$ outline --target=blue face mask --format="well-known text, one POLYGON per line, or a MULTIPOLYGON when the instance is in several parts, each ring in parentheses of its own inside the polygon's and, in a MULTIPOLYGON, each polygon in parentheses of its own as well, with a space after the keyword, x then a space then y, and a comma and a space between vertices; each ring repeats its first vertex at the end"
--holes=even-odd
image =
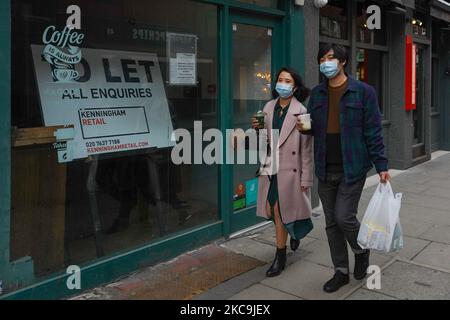
POLYGON ((281 98, 287 98, 291 96, 292 96, 294 89, 292 85, 280 83, 277 83, 275 89, 281 98))
POLYGON ((336 60, 332 60, 330 61, 326 61, 321 64, 320 65, 320 72, 325 75, 328 79, 334 78, 339 72, 340 71, 339 68, 338 61, 336 60))

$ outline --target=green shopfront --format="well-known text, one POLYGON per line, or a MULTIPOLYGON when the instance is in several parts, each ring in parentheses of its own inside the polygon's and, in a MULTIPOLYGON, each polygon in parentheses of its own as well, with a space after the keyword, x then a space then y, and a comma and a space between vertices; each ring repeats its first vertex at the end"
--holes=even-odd
MULTIPOLYGON (((173 163, 171 155, 176 146, 172 136, 180 128, 201 140, 206 129, 249 129, 249 118, 270 99, 272 76, 280 66, 289 65, 304 73, 304 31, 302 7, 289 0, 203 1, 177 0, 2 0, 0 6, 0 279, 3 298, 24 299, 60 298, 78 293, 67 286, 70 266, 80 267, 83 290, 110 281, 144 266, 163 261, 261 222, 255 216, 255 172, 258 165, 210 164, 193 160, 182 164, 173 163)), ((203 137, 203 145, 190 141, 194 153, 207 147, 209 138, 203 137)))

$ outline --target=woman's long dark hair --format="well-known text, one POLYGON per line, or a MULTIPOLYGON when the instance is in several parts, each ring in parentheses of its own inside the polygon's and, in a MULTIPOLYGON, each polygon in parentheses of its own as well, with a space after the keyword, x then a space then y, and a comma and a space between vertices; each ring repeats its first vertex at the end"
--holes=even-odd
POLYGON ((282 72, 286 72, 290 74, 294 81, 294 88, 298 89, 294 92, 294 96, 298 101, 303 102, 309 97, 310 93, 310 89, 305 86, 302 78, 297 71, 289 67, 282 67, 278 72, 275 78, 274 77, 275 83, 273 87, 272 94, 272 95, 274 99, 278 98, 279 96, 278 92, 275 89, 276 84, 280 75, 282 72))

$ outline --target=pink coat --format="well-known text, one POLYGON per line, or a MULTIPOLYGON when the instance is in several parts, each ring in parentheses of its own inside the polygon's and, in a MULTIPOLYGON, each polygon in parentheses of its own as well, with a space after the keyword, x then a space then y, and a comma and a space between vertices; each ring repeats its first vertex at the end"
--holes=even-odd
MULTIPOLYGON (((297 118, 294 114, 303 114, 308 113, 306 109, 297 99, 293 98, 287 114, 284 121, 279 138, 278 146, 279 154, 279 168, 277 173, 279 200, 279 206, 282 220, 285 224, 300 220, 311 218, 311 190, 303 193, 300 186, 311 187, 313 183, 313 140, 312 136, 302 134, 295 128, 297 118)), ((271 161, 269 157, 263 161, 259 171, 258 188, 257 215, 264 218, 270 218, 270 212, 267 212, 266 207, 267 200, 270 183, 269 177, 271 161)), ((265 119, 265 126, 269 139, 268 149, 269 155, 274 148, 271 137, 272 123, 274 111, 277 100, 272 100, 267 103, 263 110, 266 114, 265 119)))

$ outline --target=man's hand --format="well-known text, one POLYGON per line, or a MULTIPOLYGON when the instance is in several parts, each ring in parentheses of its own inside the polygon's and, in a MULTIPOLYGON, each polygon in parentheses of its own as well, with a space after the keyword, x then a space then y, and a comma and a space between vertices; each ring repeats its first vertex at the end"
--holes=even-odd
POLYGON ((380 182, 383 183, 384 183, 388 182, 391 178, 391 177, 388 171, 384 171, 386 172, 380 172, 379 174, 380 178, 380 182))
POLYGON ((297 116, 296 126, 296 129, 300 132, 302 133, 311 131, 311 128, 307 129, 308 130, 304 129, 304 125, 297 116))

